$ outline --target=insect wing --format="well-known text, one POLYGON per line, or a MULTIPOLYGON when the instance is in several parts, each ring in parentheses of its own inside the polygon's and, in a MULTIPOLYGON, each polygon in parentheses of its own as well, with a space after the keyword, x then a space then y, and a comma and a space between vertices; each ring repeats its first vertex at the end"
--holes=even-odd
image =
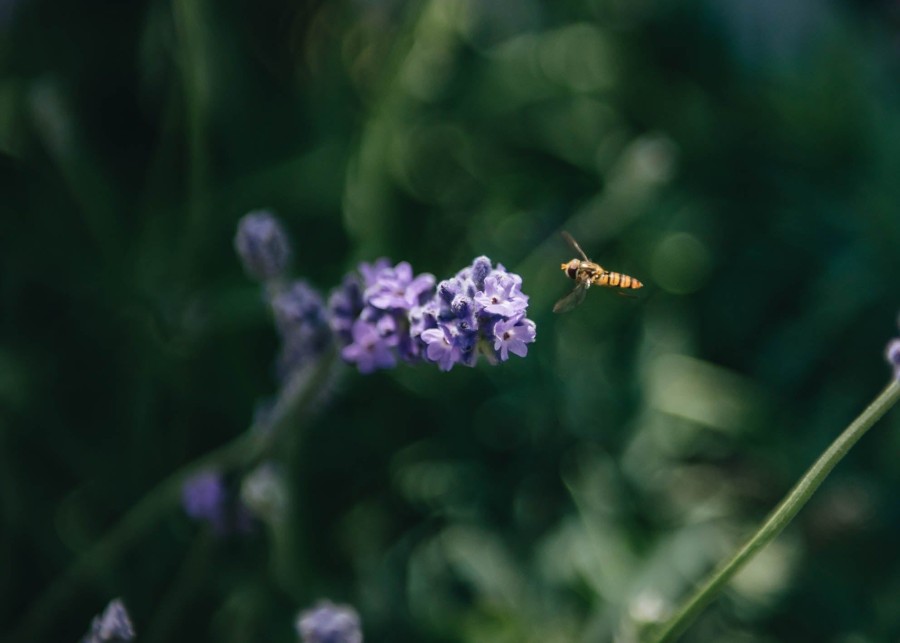
POLYGON ((567 242, 585 261, 590 262, 590 260, 577 242, 572 236, 571 234, 566 231, 562 231, 561 234, 567 242))
POLYGON ((562 298, 553 306, 553 313, 562 313, 569 312, 581 303, 584 299, 590 283, 586 281, 578 281, 571 293, 562 298))

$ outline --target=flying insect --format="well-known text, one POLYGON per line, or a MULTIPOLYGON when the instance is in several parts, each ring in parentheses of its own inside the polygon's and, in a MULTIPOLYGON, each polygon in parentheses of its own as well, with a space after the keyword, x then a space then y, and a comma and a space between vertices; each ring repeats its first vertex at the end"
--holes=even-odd
POLYGON ((584 299, 587 291, 592 285, 597 286, 618 289, 619 294, 625 294, 624 291, 642 288, 644 284, 637 279, 626 274, 606 270, 598 264, 590 260, 575 239, 568 232, 563 231, 562 236, 581 258, 574 258, 568 262, 561 264, 562 271, 576 283, 571 293, 560 299, 553 307, 553 312, 562 313, 570 311, 580 304, 584 299))

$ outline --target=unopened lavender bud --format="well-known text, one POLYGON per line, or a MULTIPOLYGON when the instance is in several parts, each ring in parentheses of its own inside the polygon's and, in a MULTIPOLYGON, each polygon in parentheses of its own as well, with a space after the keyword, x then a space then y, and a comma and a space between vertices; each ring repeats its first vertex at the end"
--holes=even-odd
POLYGON ((472 267, 471 278, 477 290, 484 290, 484 281, 486 277, 490 272, 492 268, 490 259, 485 256, 480 256, 473 261, 472 267))
POLYGON ((252 211, 240 219, 234 242, 235 248, 247 273, 260 281, 266 281, 283 276, 290 258, 291 250, 287 235, 276 217, 268 211, 252 211))
POLYGON ((438 293, 441 299, 447 303, 451 303, 456 295, 460 292, 459 286, 452 280, 444 280, 439 283, 438 288, 438 293))
POLYGON ((451 304, 451 309, 454 314, 461 318, 468 318, 472 312, 473 300, 463 295, 457 295, 453 300, 451 304))

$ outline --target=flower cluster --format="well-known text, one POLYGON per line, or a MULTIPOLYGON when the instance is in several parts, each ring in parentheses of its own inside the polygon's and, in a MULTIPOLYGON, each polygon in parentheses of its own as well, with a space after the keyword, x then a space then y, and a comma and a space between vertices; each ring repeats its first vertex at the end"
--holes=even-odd
POLYGON ((419 359, 419 347, 410 334, 410 312, 426 302, 434 292, 434 277, 427 273, 415 276, 409 263, 402 262, 393 267, 387 259, 381 258, 373 264, 361 263, 358 276, 348 276, 340 287, 333 292, 329 299, 329 323, 342 347, 341 356, 345 361, 355 364, 362 374, 395 366, 399 359, 412 362, 419 359))
POLYGON ((357 613, 352 607, 344 605, 336 605, 328 601, 322 601, 313 608, 302 612, 297 619, 296 628, 304 643, 362 643, 363 639, 359 617, 357 613))
POLYGON ((124 642, 133 640, 135 635, 131 621, 122 601, 117 598, 109 603, 101 615, 94 617, 90 630, 82 640, 82 643, 105 643, 124 642))
POLYGON ((885 355, 888 362, 893 368, 893 378, 900 381, 900 338, 893 338, 888 344, 885 355))
POLYGON ((536 325, 525 317, 529 297, 521 292, 521 277, 508 272, 499 264, 494 268, 487 257, 478 257, 472 264, 435 287, 435 277, 426 273, 414 277, 411 267, 404 261, 393 267, 386 258, 371 264, 361 264, 358 277, 350 276, 329 298, 329 323, 342 347, 341 356, 364 373, 395 366, 399 360, 414 362, 424 359, 437 364, 441 370, 449 371, 456 363, 474 367, 479 355, 485 355, 489 362, 507 361, 510 353, 521 356, 527 355, 527 344, 535 341, 536 325))
POLYGON ((536 325, 526 317, 528 296, 521 292, 522 278, 498 264, 494 267, 488 257, 479 257, 451 278, 437 284, 434 276, 427 273, 416 275, 408 262, 393 264, 385 258, 359 265, 358 272, 348 275, 330 295, 326 306, 318 292, 302 279, 285 285, 284 276, 291 248, 278 221, 269 212, 259 211, 247 214, 240 220, 234 244, 248 273, 265 283, 267 296, 283 344, 277 368, 282 381, 320 353, 335 339, 342 358, 363 373, 395 367, 400 361, 411 363, 425 361, 437 364, 445 372, 457 364, 474 366, 481 354, 492 364, 508 360, 511 354, 525 357, 528 344, 535 341, 536 325))
POLYGON ((252 529, 253 519, 248 509, 229 488, 223 474, 217 471, 209 470, 200 472, 187 479, 182 486, 182 504, 186 514, 195 520, 207 522, 216 534, 223 535, 233 532, 247 532, 252 529))
POLYGON ((521 292, 522 279, 499 264, 494 268, 486 256, 475 258, 472 265, 461 270, 454 277, 439 284, 435 298, 413 312, 412 335, 424 344, 426 359, 438 364, 441 370, 448 371, 457 363, 473 367, 480 355, 484 355, 491 364, 508 360, 510 353, 523 357, 527 354, 527 345, 536 339, 536 324, 525 317, 529 297, 521 292))

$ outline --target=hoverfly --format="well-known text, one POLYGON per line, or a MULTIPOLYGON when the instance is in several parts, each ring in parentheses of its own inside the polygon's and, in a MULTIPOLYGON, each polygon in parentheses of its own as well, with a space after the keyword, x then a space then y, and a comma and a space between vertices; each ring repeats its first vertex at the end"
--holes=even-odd
POLYGON ((571 293, 560 299, 554 306, 553 311, 557 313, 561 313, 570 311, 583 301, 586 293, 591 285, 612 288, 618 288, 620 294, 624 294, 623 290, 643 288, 642 282, 628 275, 616 272, 608 271, 598 264, 591 261, 572 236, 567 232, 563 230, 562 235, 572 248, 580 255, 581 259, 575 258, 566 263, 561 264, 561 268, 567 276, 575 281, 575 286, 571 293))

